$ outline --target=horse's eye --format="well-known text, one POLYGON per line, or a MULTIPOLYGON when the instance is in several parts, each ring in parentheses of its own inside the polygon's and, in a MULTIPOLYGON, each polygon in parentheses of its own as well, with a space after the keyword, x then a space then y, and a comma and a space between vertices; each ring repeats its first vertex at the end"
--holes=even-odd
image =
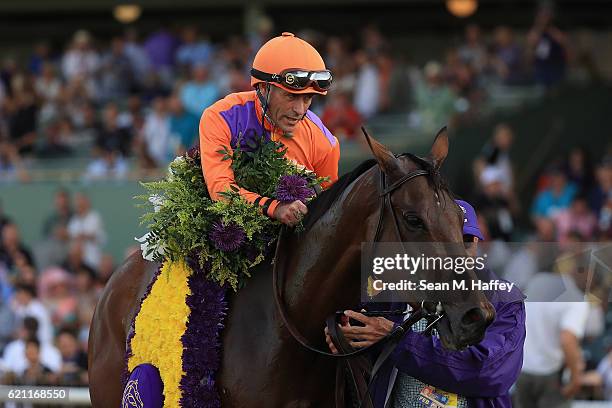
POLYGON ((406 211, 402 214, 404 219, 409 226, 410 227, 416 229, 426 229, 425 223, 423 221, 416 213, 406 211))

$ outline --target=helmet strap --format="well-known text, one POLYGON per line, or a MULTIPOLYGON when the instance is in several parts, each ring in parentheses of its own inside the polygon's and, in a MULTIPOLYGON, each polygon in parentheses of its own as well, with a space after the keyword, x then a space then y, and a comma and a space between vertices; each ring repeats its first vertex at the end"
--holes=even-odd
POLYGON ((265 83, 266 89, 266 94, 265 99, 261 92, 259 86, 255 89, 259 100, 262 106, 262 127, 265 132, 265 120, 267 119, 274 128, 276 125, 270 116, 267 114, 269 106, 269 101, 271 89, 270 83, 266 81, 265 83))

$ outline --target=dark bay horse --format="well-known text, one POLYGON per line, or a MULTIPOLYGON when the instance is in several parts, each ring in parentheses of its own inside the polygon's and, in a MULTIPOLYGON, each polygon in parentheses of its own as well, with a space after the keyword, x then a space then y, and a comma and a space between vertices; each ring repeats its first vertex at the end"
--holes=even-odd
MULTIPOLYGON (((357 307, 360 300, 360 267, 361 243, 374 240, 381 211, 394 211, 400 220, 399 232, 392 225, 390 220, 398 218, 387 216, 380 232, 379 241, 398 241, 397 231, 405 242, 416 241, 462 242, 463 216, 447 191, 436 187, 435 174, 448 154, 448 138, 445 129, 437 135, 427 161, 406 155, 397 157, 372 138, 370 145, 376 161, 365 164, 342 178, 309 206, 309 213, 304 222, 308 232, 299 234, 286 230, 280 236, 274 265, 284 274, 283 292, 288 317, 309 344, 321 350, 326 350, 323 334, 324 320, 334 311, 357 307), (411 179, 397 188, 391 196, 391 210, 380 206, 380 172, 384 172, 391 184, 410 173, 427 167, 427 175, 411 179), (407 210, 412 216, 408 219, 403 216, 407 210)), ((230 308, 223 333, 222 363, 217 382, 224 407, 334 407, 335 361, 328 357, 320 356, 301 347, 285 328, 275 304, 270 263, 264 263, 252 275, 247 285, 230 298, 230 308)), ((94 407, 118 407, 123 393, 121 382, 127 338, 135 311, 158 266, 144 260, 139 253, 133 255, 114 273, 104 290, 93 317, 89 341, 89 371, 91 399, 94 407)), ((444 304, 445 316, 439 330, 444 343, 452 349, 479 342, 494 315, 493 309, 481 292, 471 292, 461 304, 444 304)), ((473 275, 465 274, 467 279, 476 279, 473 275)))

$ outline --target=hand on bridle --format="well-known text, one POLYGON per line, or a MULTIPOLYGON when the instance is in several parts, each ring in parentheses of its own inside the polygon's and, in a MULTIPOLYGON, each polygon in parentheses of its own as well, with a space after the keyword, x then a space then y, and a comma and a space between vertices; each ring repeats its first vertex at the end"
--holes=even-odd
MULTIPOLYGON (((346 318, 340 326, 341 331, 352 347, 357 348, 361 348, 369 346, 379 341, 390 333, 394 327, 394 322, 382 317, 370 317, 358 312, 347 310, 345 313, 346 318), (363 326, 354 326, 350 324, 349 319, 353 319, 364 324, 363 326)), ((326 327, 325 329, 326 341, 331 351, 335 354, 338 352, 329 335, 326 327)))

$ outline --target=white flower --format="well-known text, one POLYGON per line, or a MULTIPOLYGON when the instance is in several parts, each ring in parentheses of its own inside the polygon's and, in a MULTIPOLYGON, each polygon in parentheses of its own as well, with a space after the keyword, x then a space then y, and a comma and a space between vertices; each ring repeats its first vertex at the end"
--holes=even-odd
POLYGON ((163 256, 165 253, 165 245, 160 244, 156 250, 147 255, 148 250, 150 245, 148 240, 151 232, 147 232, 146 234, 139 238, 135 237, 135 240, 141 244, 140 246, 143 258, 144 259, 149 261, 153 261, 156 254, 163 256))
POLYGON ((159 212, 161 208, 164 204, 164 200, 163 199, 160 195, 154 194, 150 196, 149 197, 148 201, 152 204, 154 205, 154 211, 155 213, 159 212))

